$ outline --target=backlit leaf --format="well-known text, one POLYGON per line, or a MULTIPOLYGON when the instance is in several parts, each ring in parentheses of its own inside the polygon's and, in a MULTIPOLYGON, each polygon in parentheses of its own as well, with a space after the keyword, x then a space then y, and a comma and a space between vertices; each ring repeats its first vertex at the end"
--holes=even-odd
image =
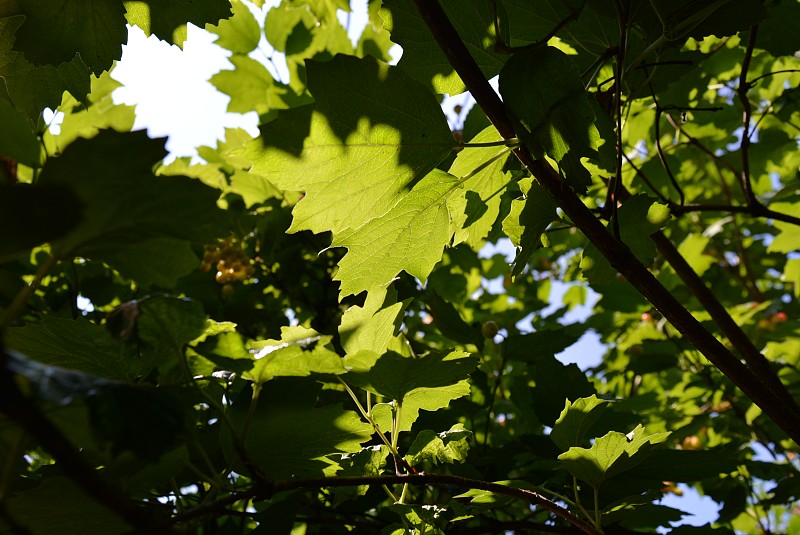
POLYGON ((612 431, 602 437, 596 439, 591 448, 572 447, 566 452, 561 454, 558 458, 562 466, 578 478, 596 488, 605 480, 633 467, 643 461, 651 448, 667 439, 670 433, 657 433, 644 436, 644 427, 638 426, 627 435, 618 432, 612 431))
POLYGON ((447 205, 448 195, 458 186, 458 180, 453 176, 436 169, 425 177, 384 216, 370 221, 358 228, 342 231, 334 237, 333 246, 347 248, 348 252, 340 262, 335 279, 341 281, 341 295, 357 294, 374 286, 386 285, 403 270, 424 282, 441 258, 443 250, 450 240, 450 217, 447 205))
POLYGON ((348 228, 357 229, 374 218, 383 215, 396 205, 408 190, 431 170, 451 150, 453 140, 441 110, 434 97, 396 68, 381 64, 371 58, 357 59, 343 55, 325 63, 309 62, 307 66, 309 87, 316 104, 280 113, 279 118, 261 127, 261 137, 232 152, 253 162, 252 171, 283 189, 305 192, 305 197, 294 207, 291 231, 308 230, 315 232, 333 231, 334 235, 348 228))
POLYGON ((569 56, 552 47, 544 46, 514 54, 500 73, 500 92, 513 121, 519 125, 517 135, 522 138, 536 157, 541 157, 545 154, 557 161, 562 174, 570 185, 579 193, 584 193, 591 180, 589 174, 579 161, 581 157, 596 158, 599 133, 594 124, 594 112, 587 100, 586 93, 578 72, 569 56))

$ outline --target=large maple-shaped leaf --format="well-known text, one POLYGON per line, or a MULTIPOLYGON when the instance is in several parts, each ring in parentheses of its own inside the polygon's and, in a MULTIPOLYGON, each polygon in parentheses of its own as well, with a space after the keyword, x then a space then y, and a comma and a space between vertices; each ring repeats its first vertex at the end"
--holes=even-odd
MULTIPOLYGON (((360 418, 356 412, 343 409, 340 403, 318 406, 317 399, 321 387, 313 381, 295 377, 274 379, 262 392, 254 409, 249 408, 250 402, 235 404, 230 414, 231 421, 237 429, 245 427, 247 419, 251 421, 245 440, 245 445, 251 458, 271 478, 285 478, 301 475, 322 475, 325 468, 330 467, 330 463, 324 461, 324 457, 342 453, 353 453, 361 450, 361 444, 369 440, 373 432, 372 426, 360 418)), ((231 444, 230 430, 226 428, 223 432, 222 439, 228 455, 233 455, 231 444)), ((244 471, 237 458, 233 457, 237 470, 244 471)))
POLYGON ((24 14, 0 18, 0 79, 4 81, 6 93, 16 109, 27 117, 31 125, 36 125, 44 107, 56 108, 61 102, 63 92, 67 91, 77 99, 83 101, 90 88, 89 69, 80 56, 73 54, 68 60, 58 65, 35 65, 26 59, 22 52, 14 51, 15 34, 25 20, 24 14))
POLYGON ((434 170, 421 181, 386 214, 369 221, 357 229, 344 231, 334 236, 333 246, 348 247, 348 252, 340 262, 335 279, 341 281, 341 296, 359 293, 374 286, 387 284, 403 270, 424 281, 441 258, 443 249, 450 239, 450 220, 447 204, 448 195, 459 184, 456 178, 442 171, 434 170))
POLYGON ((221 19, 229 17, 231 13, 231 4, 229 0, 125 0, 126 18, 129 24, 139 26, 148 36, 154 34, 161 39, 177 45, 182 46, 187 37, 186 23, 191 23, 201 28, 207 24, 216 24, 221 19))
POLYGON ((207 30, 217 35, 216 44, 235 53, 247 54, 257 48, 261 35, 261 28, 247 5, 242 2, 232 2, 232 8, 233 16, 226 20, 221 21, 216 27, 212 27, 207 30))
POLYGON ((290 231, 311 230, 317 233, 327 231, 339 232, 347 228, 357 228, 395 206, 412 185, 426 175, 447 153, 453 145, 453 139, 441 108, 433 95, 399 70, 370 58, 337 57, 325 63, 307 62, 308 87, 315 100, 315 104, 280 113, 277 119, 262 127, 260 138, 234 150, 233 154, 253 162, 252 171, 283 189, 305 192, 305 196, 293 210, 294 219, 290 231))
MULTIPOLYGON (((466 91, 466 87, 442 51, 411 0, 392 0, 384 2, 384 8, 379 12, 384 21, 384 26, 391 34, 392 40, 402 46, 404 53, 397 65, 415 79, 431 86, 438 93, 454 95, 466 91)), ((491 78, 498 74, 504 62, 503 56, 495 52, 494 20, 489 3, 479 0, 469 0, 461 2, 441 2, 442 7, 480 68, 487 78, 491 78)))
POLYGON ((25 21, 17 32, 15 49, 23 52, 27 60, 38 65, 59 65, 72 60, 77 53, 96 75, 110 68, 115 60, 121 59, 122 45, 127 41, 127 31, 125 25, 125 8, 119 0, 98 2, 94 0, 26 0, 15 4, 19 8, 5 15, 25 15, 25 21))
POLYGON ((62 155, 48 160, 39 178, 40 185, 61 185, 72 189, 85 206, 82 222, 69 234, 54 244, 54 252, 58 257, 81 256, 107 262, 126 276, 137 279, 141 284, 155 283, 162 286, 171 286, 177 278, 191 271, 198 261, 188 245, 190 241, 207 243, 226 231, 227 217, 216 205, 218 191, 186 177, 153 176, 153 165, 166 155, 162 140, 150 140, 145 132, 121 133, 106 130, 91 139, 79 139, 67 147, 62 155))

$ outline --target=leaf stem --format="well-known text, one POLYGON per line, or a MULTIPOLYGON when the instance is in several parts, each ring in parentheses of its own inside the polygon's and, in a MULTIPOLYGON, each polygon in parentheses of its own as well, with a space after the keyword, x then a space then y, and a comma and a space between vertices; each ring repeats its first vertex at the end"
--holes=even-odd
POLYGON ((0 331, 9 326, 19 313, 33 293, 37 290, 42 281, 53 269, 59 263, 60 259, 58 255, 51 253, 45 262, 40 266, 31 282, 23 287, 16 295, 5 311, 0 319, 0 331))
POLYGON ((517 138, 507 139, 491 142, 461 142, 457 144, 457 147, 466 148, 480 148, 500 146, 508 147, 513 148, 517 148, 521 144, 521 140, 517 138))

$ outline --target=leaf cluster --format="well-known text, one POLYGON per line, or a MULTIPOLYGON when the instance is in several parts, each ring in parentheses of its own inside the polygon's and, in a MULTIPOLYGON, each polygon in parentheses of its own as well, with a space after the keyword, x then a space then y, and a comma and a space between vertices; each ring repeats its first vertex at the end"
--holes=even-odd
POLYGON ((32 0, 0 6, 0 258, 0 533, 652 533, 791 533, 797 531, 800 364, 800 216, 797 28, 800 4, 789 0, 655 0, 403 0, 369 1, 360 38, 347 37, 351 4, 343 0, 284 0, 271 7, 239 0, 145 1, 32 0), (231 68, 215 74, 210 83, 230 97, 229 112, 259 114, 259 135, 229 129, 215 147, 198 147, 199 160, 166 160, 164 141, 133 130, 134 110, 113 102, 113 67, 126 40, 126 23, 180 46, 188 23, 204 25, 230 53, 231 68), (719 515, 704 526, 681 525, 680 494, 692 491, 711 498, 719 515), (65 114, 58 132, 41 121, 45 107, 65 114), (442 110, 443 97, 458 103, 449 115, 442 110))

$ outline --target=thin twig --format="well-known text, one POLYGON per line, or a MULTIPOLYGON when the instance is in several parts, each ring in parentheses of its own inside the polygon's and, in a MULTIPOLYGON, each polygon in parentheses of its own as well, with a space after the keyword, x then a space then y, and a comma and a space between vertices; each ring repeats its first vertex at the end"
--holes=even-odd
POLYGON ((741 183, 745 196, 745 200, 748 206, 755 206, 758 202, 752 190, 751 176, 749 166, 749 151, 752 132, 750 126, 752 111, 752 107, 748 97, 748 92, 751 86, 747 79, 748 72, 756 42, 758 30, 758 26, 752 26, 750 29, 750 34, 742 65, 737 92, 743 108, 743 131, 741 136, 740 147, 742 162, 741 183))
POLYGON ((679 194, 680 205, 685 205, 685 196, 683 191, 673 173, 667 161, 661 145, 660 122, 663 109, 658 102, 654 89, 653 91, 652 84, 650 87, 654 101, 656 105, 655 130, 655 138, 657 153, 660 160, 673 186, 679 194))
POLYGON ((773 71, 759 76, 749 81, 750 88, 758 81, 764 78, 784 73, 795 73, 800 72, 800 69, 782 69, 784 70, 773 71))
POLYGON ((268 486, 259 486, 241 493, 233 494, 204 506, 198 507, 174 516, 167 524, 174 525, 224 510, 228 506, 239 501, 265 500, 280 492, 303 489, 318 489, 340 487, 405 484, 412 485, 447 485, 470 489, 478 489, 521 499, 532 505, 545 509, 589 535, 601 535, 601 532, 569 511, 534 491, 491 482, 450 475, 434 474, 413 474, 409 475, 393 475, 315 478, 280 481, 276 481, 268 486))
MULTIPOLYGON (((544 160, 535 160, 526 146, 521 146, 513 152, 566 214, 609 261, 677 330, 752 399, 792 439, 800 444, 800 412, 788 411, 781 399, 765 388, 759 379, 692 316, 690 312, 658 281, 624 244, 614 238, 568 186, 563 183, 559 174, 544 160)), ((475 62, 437 0, 413 0, 427 26, 447 58, 500 134, 508 140, 517 136, 503 104, 475 62)))
POLYGON ((650 180, 647 176, 627 155, 623 153, 623 156, 628 163, 629 163, 636 173, 636 177, 637 176, 642 179, 652 192, 664 203, 669 205, 673 202, 660 192, 650 180))

